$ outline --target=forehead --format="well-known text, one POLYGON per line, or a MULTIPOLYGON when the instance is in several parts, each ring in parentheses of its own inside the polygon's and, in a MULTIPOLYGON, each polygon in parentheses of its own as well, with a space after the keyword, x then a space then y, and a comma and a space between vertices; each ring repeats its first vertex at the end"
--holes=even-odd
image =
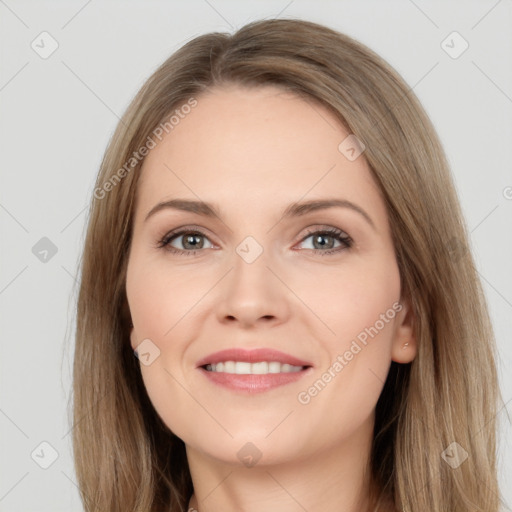
POLYGON ((138 193, 140 203, 146 208, 153 202, 174 196, 207 199, 220 203, 236 203, 240 206, 258 206, 265 202, 280 201, 283 196, 295 202, 306 195, 311 198, 339 193, 345 197, 349 195, 351 200, 375 199, 378 192, 363 154, 352 162, 338 149, 349 133, 331 111, 318 103, 301 97, 277 87, 244 88, 231 85, 212 89, 197 97, 197 105, 180 116, 179 120, 147 156, 144 163, 138 193))

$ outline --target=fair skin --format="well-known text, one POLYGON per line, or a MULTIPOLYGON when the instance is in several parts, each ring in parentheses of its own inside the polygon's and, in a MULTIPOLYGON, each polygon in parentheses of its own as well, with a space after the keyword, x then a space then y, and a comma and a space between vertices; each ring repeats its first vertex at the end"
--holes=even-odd
POLYGON ((367 467, 373 435, 374 411, 391 362, 410 363, 416 354, 411 307, 401 296, 400 281, 385 205, 363 155, 351 162, 337 147, 349 135, 327 109, 274 87, 250 89, 224 85, 197 97, 198 104, 146 157, 139 184, 127 274, 126 291, 132 317, 131 345, 133 349, 148 338, 161 353, 150 365, 141 365, 142 376, 153 406, 168 427, 185 442, 194 489, 190 505, 200 512, 319 511, 361 512, 366 507, 368 491, 367 467), (215 384, 196 367, 198 361, 212 352, 234 347, 276 349, 306 361, 312 366, 298 380, 263 392, 236 391, 215 384), (348 200, 362 211, 347 207, 321 209, 298 216, 282 217, 284 209, 294 203, 326 198, 348 200), (144 220, 158 203, 178 198, 215 203, 219 218, 164 207, 144 220), (332 370, 335 360, 346 353, 357 336, 374 325, 378 332, 354 356, 345 358, 342 371, 332 370), (249 235, 263 251, 251 264, 236 249, 249 235), (189 233, 172 238, 166 248, 156 246, 167 233, 183 226, 189 233), (332 377, 319 392, 306 393, 330 367, 332 377), (334 234, 314 234, 336 227, 353 240, 350 248, 334 234), (255 465, 248 466, 240 454, 260 456, 255 465), (189 252, 183 255, 170 252, 169 248, 189 252))

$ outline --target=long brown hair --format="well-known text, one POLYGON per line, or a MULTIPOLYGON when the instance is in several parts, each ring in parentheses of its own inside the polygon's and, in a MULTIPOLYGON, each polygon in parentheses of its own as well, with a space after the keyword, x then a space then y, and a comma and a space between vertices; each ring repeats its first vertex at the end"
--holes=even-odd
POLYGON ((485 301, 468 243, 468 236, 444 153, 431 122, 411 90, 391 66, 366 47, 343 34, 314 23, 290 19, 251 22, 233 34, 213 33, 194 38, 165 61, 143 86, 126 111, 109 144, 102 163, 91 204, 82 263, 78 304, 73 389, 73 444, 77 477, 86 512, 185 511, 193 489, 183 442, 165 426, 149 401, 129 340, 130 316, 125 293, 126 269, 130 245, 136 190, 144 155, 162 130, 172 131, 172 112, 198 101, 203 90, 229 83, 247 87, 278 86, 326 106, 366 147, 364 154, 385 199, 404 293, 412 299, 418 355, 412 363, 404 365, 393 363, 377 405, 374 438, 370 462, 374 510, 381 510, 388 501, 400 512, 497 512, 500 500, 496 472, 496 414, 499 394, 495 364, 495 344, 485 301), (449 463, 455 452, 462 462, 458 467, 449 463))

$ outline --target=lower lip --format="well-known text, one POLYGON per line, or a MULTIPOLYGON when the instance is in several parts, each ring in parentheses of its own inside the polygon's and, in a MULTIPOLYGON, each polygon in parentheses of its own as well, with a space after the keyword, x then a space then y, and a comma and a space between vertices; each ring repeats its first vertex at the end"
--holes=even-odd
POLYGON ((216 372, 208 371, 201 367, 199 369, 211 382, 234 391, 239 391, 243 392, 256 393, 268 391, 299 380, 312 371, 312 367, 296 372, 284 373, 254 374, 233 374, 221 372, 216 372))

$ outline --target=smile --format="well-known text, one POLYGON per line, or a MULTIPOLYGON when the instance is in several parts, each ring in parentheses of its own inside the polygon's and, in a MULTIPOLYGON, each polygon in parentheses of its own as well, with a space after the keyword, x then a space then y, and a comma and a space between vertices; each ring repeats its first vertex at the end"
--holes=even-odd
POLYGON ((247 362, 237 361, 227 361, 214 364, 205 365, 205 369, 210 372, 223 373, 242 375, 249 375, 247 374, 258 375, 298 372, 306 368, 303 366, 296 366, 288 364, 283 364, 276 361, 247 362))

